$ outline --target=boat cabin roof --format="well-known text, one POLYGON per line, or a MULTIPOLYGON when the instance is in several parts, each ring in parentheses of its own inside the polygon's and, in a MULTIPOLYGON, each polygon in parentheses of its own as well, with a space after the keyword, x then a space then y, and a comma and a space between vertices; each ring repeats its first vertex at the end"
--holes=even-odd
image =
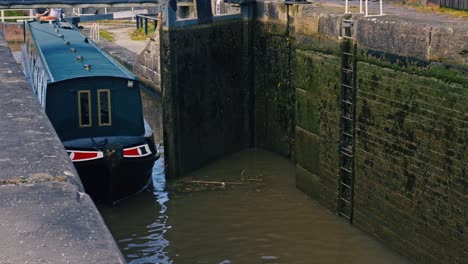
POLYGON ((122 66, 107 54, 99 47, 85 36, 75 27, 67 28, 72 23, 55 21, 51 22, 30 21, 28 22, 32 37, 40 54, 46 65, 46 70, 49 74, 51 83, 75 78, 86 77, 105 76, 132 79, 136 79, 135 75, 122 66), (59 23, 64 23, 65 27, 61 27, 59 23), (88 70, 85 65, 89 65, 88 70))

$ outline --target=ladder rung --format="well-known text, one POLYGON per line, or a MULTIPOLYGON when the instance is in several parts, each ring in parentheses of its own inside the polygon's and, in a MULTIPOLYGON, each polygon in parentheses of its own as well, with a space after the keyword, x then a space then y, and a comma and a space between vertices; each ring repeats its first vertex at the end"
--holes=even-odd
POLYGON ((353 39, 353 37, 347 36, 342 36, 342 38, 349 39, 353 39))
POLYGON ((353 121, 353 119, 349 117, 345 116, 340 116, 343 118, 349 121, 353 121))
POLYGON ((351 170, 348 169, 343 167, 339 167, 343 170, 346 171, 346 172, 351 174, 352 173, 351 170))
MULTIPOLYGON (((346 152, 345 156, 349 158, 353 158, 352 157, 353 154, 351 150, 347 150, 346 148, 342 148, 342 151, 339 152, 342 153, 343 151, 347 151, 346 152)), ((351 159, 350 163, 352 161, 351 159)))
POLYGON ((350 219, 350 217, 341 212, 339 212, 339 214, 348 219, 349 221, 350 219))
POLYGON ((346 132, 343 132, 341 133, 347 136, 352 138, 353 136, 353 135, 346 132))
POLYGON ((351 186, 342 182, 341 180, 340 183, 341 184, 346 187, 346 188, 351 189, 351 186))
POLYGON ((352 102, 346 100, 342 100, 343 103, 350 105, 352 105, 352 102))
POLYGON ((348 153, 344 152, 346 151, 341 151, 342 154, 350 158, 354 157, 353 156, 352 154, 348 153))
POLYGON ((341 70, 348 72, 353 72, 353 69, 348 68, 344 68, 341 70))
POLYGON ((349 145, 345 147, 341 147, 341 150, 347 151, 348 153, 352 153, 352 147, 353 146, 349 145))
POLYGON ((340 196, 340 200, 341 200, 347 203, 347 204, 351 204, 351 202, 341 197, 340 196))
POLYGON ((341 52, 344 54, 350 56, 354 56, 354 54, 346 52, 341 52))
POLYGON ((353 89, 353 87, 349 85, 345 84, 343 84, 341 85, 347 88, 353 89))

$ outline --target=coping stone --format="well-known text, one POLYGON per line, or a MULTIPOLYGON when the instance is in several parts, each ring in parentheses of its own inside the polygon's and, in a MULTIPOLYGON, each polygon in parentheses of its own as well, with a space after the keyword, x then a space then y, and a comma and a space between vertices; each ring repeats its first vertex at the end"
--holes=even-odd
POLYGON ((62 182, 44 182, 40 183, 16 185, 6 185, 0 186, 0 227, 0 250, 0 264, 35 263, 126 263, 109 231, 95 207, 90 197, 86 194, 78 191, 76 187, 68 183, 62 182))
POLYGON ((0 113, 0 202, 0 264, 35 263, 105 263, 126 263, 116 244, 92 200, 84 191, 82 184, 76 171, 53 127, 13 57, 1 30, 0 33, 0 113))

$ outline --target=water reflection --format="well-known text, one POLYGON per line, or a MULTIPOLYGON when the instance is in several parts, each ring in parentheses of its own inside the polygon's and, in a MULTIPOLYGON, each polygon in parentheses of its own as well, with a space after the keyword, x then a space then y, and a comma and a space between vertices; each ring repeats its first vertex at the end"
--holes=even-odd
POLYGON ((164 160, 161 158, 157 160, 153 169, 153 181, 154 189, 146 191, 142 193, 129 198, 112 207, 103 204, 98 205, 106 223, 113 232, 114 237, 118 244, 123 254, 129 263, 173 263, 168 256, 168 251, 169 241, 164 237, 166 232, 172 227, 167 225, 167 201, 169 200, 168 193, 164 191, 165 186, 164 169, 164 160))

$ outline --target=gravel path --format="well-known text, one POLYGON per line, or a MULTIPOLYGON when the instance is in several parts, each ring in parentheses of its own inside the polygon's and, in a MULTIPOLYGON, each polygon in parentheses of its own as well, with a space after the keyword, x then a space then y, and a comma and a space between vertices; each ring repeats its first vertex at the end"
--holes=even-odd
MULTIPOLYGON (((103 23, 99 25, 101 30, 105 30, 110 32, 114 34, 114 40, 115 38, 114 44, 125 48, 131 51, 136 54, 140 54, 144 49, 146 47, 147 41, 138 41, 130 39, 130 32, 136 28, 136 26, 132 24, 113 24, 103 23)), ((85 32, 89 32, 89 28, 90 28, 92 24, 82 23, 85 32)))

